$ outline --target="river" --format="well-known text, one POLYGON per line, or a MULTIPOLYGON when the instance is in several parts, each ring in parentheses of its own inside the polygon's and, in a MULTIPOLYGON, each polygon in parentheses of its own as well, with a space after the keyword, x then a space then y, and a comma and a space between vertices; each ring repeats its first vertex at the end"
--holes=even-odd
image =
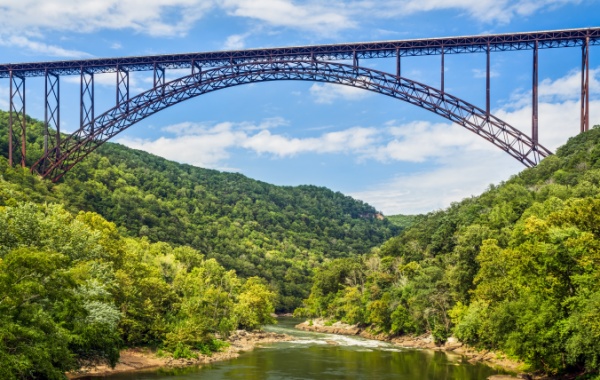
POLYGON ((404 349, 385 342, 369 340, 358 337, 314 333, 297 330, 292 327, 301 320, 290 318, 280 318, 277 325, 265 327, 265 330, 292 335, 295 339, 289 342, 272 343, 243 354, 238 358, 195 368, 129 373, 103 377, 112 380, 214 380, 218 379, 269 380, 291 379, 296 380, 362 379, 401 380, 483 380, 491 375, 500 373, 483 364, 470 364, 461 356, 427 350, 404 349))

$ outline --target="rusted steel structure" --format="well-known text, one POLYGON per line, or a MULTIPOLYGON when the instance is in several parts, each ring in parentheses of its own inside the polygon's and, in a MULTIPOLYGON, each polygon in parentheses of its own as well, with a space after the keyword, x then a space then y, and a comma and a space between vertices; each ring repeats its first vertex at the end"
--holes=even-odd
POLYGON ((589 129, 589 50, 592 45, 600 45, 600 28, 588 28, 522 33, 472 36, 274 48, 165 55, 11 64, 0 65, 0 78, 7 78, 10 82, 9 159, 11 166, 15 147, 20 146, 21 166, 26 164, 25 78, 45 77, 45 130, 44 156, 31 168, 42 175, 56 181, 88 154, 113 136, 139 121, 167 107, 208 92, 248 83, 278 80, 300 80, 326 82, 358 87, 393 97, 426 109, 459 124, 494 144, 527 166, 534 166, 544 157, 552 153, 538 143, 538 49, 577 47, 582 49, 581 100, 581 132, 589 129), (493 52, 516 51, 533 50, 532 115, 531 137, 526 135, 490 114, 490 56, 493 52), (479 108, 445 92, 444 63, 445 54, 486 53, 486 79, 485 108, 479 108), (60 76, 80 75, 80 129, 63 139, 60 132, 60 76), (402 57, 441 55, 440 89, 437 89, 401 76, 402 57), (114 107, 98 115, 94 107, 94 75, 100 73, 115 73, 116 99, 114 107), (152 88, 135 96, 130 95, 129 73, 135 71, 152 71, 154 79, 152 88), (360 67, 361 59, 392 58, 396 60, 396 72, 392 74, 360 67), (189 74, 166 83, 165 72, 170 69, 190 69, 189 74), (335 61, 352 61, 350 65, 335 61))

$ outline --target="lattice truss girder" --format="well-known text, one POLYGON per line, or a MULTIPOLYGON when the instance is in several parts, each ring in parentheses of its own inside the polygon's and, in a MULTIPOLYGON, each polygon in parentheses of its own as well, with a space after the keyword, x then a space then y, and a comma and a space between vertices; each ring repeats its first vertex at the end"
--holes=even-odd
POLYGON ((152 71, 157 64, 164 69, 176 69, 200 67, 218 67, 235 64, 292 60, 318 60, 322 61, 415 56, 446 54, 479 53, 527 50, 533 49, 534 42, 538 40, 540 49, 583 46, 588 38, 587 45, 600 45, 600 28, 578 29, 487 35, 435 38, 394 41, 287 47, 262 49, 177 54, 134 57, 126 57, 69 61, 61 61, 0 65, 0 78, 8 78, 11 70, 24 77, 44 76, 46 69, 58 75, 78 75, 82 66, 90 73, 112 73, 118 70, 137 71, 152 71))
POLYGON ((276 61, 226 66, 194 73, 166 83, 161 80, 165 73, 158 73, 157 87, 130 98, 126 103, 121 103, 86 124, 79 130, 64 140, 60 146, 49 152, 47 159, 47 166, 38 168, 42 174, 56 180, 97 147, 123 130, 145 118, 161 110, 188 99, 217 90, 249 83, 279 80, 296 80, 334 83, 361 88, 396 98, 421 107, 448 119, 466 128, 492 143, 527 166, 534 166, 544 157, 552 153, 548 149, 534 143, 528 136, 487 112, 456 97, 424 84, 383 72, 355 66, 330 62, 310 61, 276 61))
POLYGON ((8 138, 9 150, 9 165, 12 165, 17 153, 19 157, 20 164, 24 167, 26 164, 26 105, 25 78, 12 72, 10 74, 9 94, 10 98, 9 105, 9 122, 8 129, 9 134, 8 138), (15 148, 20 146, 20 151, 16 153, 15 148))

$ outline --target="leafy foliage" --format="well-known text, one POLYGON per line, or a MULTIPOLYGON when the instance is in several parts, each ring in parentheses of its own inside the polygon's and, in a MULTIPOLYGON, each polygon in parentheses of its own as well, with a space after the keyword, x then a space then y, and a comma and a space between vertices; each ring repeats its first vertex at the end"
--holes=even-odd
MULTIPOLYGON (((70 212, 89 211, 94 212, 115 223, 123 236, 146 237, 151 242, 168 242, 172 244, 190 246, 244 278, 263 277, 276 293, 275 305, 278 311, 291 311, 309 294, 312 270, 328 258, 348 257, 363 254, 396 234, 399 229, 379 214, 373 207, 337 192, 314 186, 280 187, 250 179, 240 174, 219 172, 175 163, 141 151, 132 150, 117 144, 107 143, 74 167, 59 185, 54 186, 47 181, 41 181, 19 169, 8 169, 5 162, 0 161, 0 169, 6 182, 0 188, 0 206, 14 199, 62 203, 70 212)), ((42 123, 28 119, 28 163, 32 164, 41 155, 43 138, 42 123)), ((8 113, 0 112, 0 155, 7 155, 7 133, 8 113)))
POLYGON ((231 331, 238 328, 254 329, 272 321, 274 293, 256 277, 244 281, 212 259, 206 259, 198 252, 188 247, 173 247, 166 243, 152 243, 146 238, 121 237, 115 225, 94 213, 82 212, 74 216, 59 205, 40 205, 19 202, 14 206, 0 206, 0 374, 2 379, 19 379, 36 378, 63 379, 65 372, 86 364, 106 363, 116 365, 120 347, 142 345, 161 346, 173 352, 176 357, 189 357, 195 355, 194 350, 206 353, 221 349, 224 344, 217 337, 226 338, 231 331))
POLYGON ((434 212, 414 219, 414 224, 367 256, 353 261, 346 259, 332 262, 317 271, 311 293, 297 313, 308 316, 322 316, 367 326, 376 331, 397 334, 430 332, 437 342, 443 342, 451 334, 470 344, 502 351, 548 373, 585 372, 597 375, 600 369, 600 205, 600 125, 592 130, 575 137, 535 168, 525 170, 499 186, 492 186, 480 196, 452 204, 447 210, 434 212))

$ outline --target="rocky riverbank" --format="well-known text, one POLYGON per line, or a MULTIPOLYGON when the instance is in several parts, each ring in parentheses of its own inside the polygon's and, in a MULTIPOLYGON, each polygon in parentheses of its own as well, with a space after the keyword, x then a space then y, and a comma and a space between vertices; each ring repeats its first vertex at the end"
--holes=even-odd
POLYGON ((128 349, 121 351, 120 359, 115 368, 105 365, 101 365, 93 367, 84 367, 77 371, 67 374, 68 379, 76 379, 89 376, 103 376, 126 372, 130 372, 163 368, 170 368, 194 366, 200 366, 204 364, 236 358, 243 352, 251 351, 258 345, 262 344, 293 340, 289 335, 261 331, 249 332, 242 330, 238 330, 232 334, 228 340, 229 346, 221 352, 216 352, 209 356, 200 354, 194 359, 175 359, 169 356, 159 356, 156 351, 151 350, 147 348, 138 348, 128 349))
MULTIPOLYGON (((471 362, 480 362, 515 373, 522 372, 525 367, 523 363, 508 359, 504 355, 489 351, 480 351, 461 343, 456 338, 450 337, 446 343, 442 345, 437 345, 430 334, 426 334, 419 336, 411 336, 391 337, 386 334, 374 334, 366 329, 353 325, 349 325, 341 322, 329 323, 323 319, 312 319, 299 324, 294 327, 306 331, 335 334, 348 335, 355 335, 370 339, 389 342, 405 348, 413 348, 452 352, 464 356, 471 362)), ((518 377, 501 377, 507 379, 527 378, 525 374, 518 377)))

